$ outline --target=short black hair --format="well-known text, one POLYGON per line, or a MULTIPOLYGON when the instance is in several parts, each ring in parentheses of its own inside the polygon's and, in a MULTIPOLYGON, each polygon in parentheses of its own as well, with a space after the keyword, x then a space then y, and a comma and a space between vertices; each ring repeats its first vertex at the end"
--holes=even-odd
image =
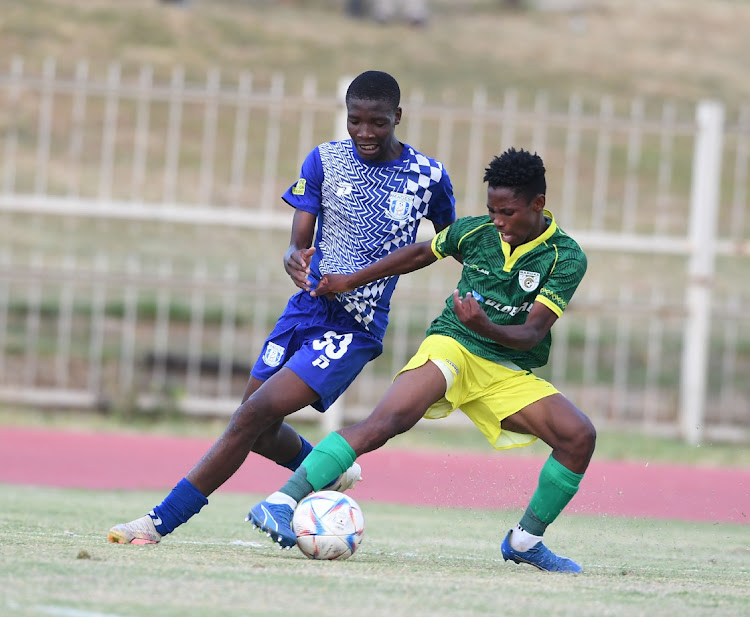
POLYGON ((540 194, 546 194, 545 168, 542 159, 536 153, 532 154, 523 149, 510 148, 499 156, 494 157, 485 171, 484 180, 490 188, 506 187, 513 188, 516 195, 523 196, 528 203, 540 194))
POLYGON ((374 70, 370 70, 362 73, 354 79, 348 87, 345 99, 347 103, 352 99, 376 101, 381 101, 385 102, 394 110, 399 107, 400 101, 400 89, 396 79, 389 74, 381 71, 374 70))

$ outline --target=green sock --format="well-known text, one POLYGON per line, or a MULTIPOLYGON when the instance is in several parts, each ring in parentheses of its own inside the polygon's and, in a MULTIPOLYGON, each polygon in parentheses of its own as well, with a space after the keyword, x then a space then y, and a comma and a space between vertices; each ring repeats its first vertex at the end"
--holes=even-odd
POLYGON ((556 460, 550 455, 540 472, 539 483, 530 503, 519 524, 526 531, 537 536, 542 536, 547 526, 553 522, 577 492, 583 475, 572 472, 556 460))
POLYGON ((313 491, 312 486, 307 479, 307 474, 303 465, 300 465, 295 471, 286 483, 279 491, 295 500, 297 502, 301 501, 305 497, 313 491))
POLYGON ((332 432, 321 441, 308 455, 286 484, 278 491, 293 498, 298 502, 311 492, 321 490, 349 468, 356 459, 356 453, 340 434, 332 432))

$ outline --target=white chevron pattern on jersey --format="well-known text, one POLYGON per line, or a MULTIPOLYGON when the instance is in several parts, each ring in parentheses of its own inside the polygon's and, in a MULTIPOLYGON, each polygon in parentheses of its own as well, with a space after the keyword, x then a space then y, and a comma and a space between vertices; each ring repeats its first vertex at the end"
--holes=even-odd
MULTIPOLYGON (((322 201, 325 205, 319 221, 322 226, 320 273, 350 273, 366 266, 400 247, 415 242, 418 223, 428 214, 432 193, 430 187, 441 180, 444 172, 441 163, 432 160, 406 146, 400 159, 384 164, 366 164, 355 157, 350 140, 325 144, 318 146, 324 173, 322 201)), ((367 328, 375 316, 375 308, 384 296, 392 276, 338 296, 345 309, 367 328)), ((390 300, 390 292, 385 301, 390 300)))

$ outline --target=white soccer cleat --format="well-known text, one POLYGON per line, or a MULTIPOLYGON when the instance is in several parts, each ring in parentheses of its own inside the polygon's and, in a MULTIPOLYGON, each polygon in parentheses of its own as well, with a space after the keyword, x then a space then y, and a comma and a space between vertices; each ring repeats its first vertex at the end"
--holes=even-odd
POLYGON ((361 468, 358 463, 354 462, 351 467, 342 474, 333 482, 322 490, 342 492, 353 488, 357 482, 362 480, 361 472, 361 468))
POLYGON ((159 543, 162 537, 155 527, 152 519, 149 515, 145 515, 128 523, 119 524, 111 528, 108 535, 108 540, 112 543, 141 545, 144 544, 154 544, 159 543))

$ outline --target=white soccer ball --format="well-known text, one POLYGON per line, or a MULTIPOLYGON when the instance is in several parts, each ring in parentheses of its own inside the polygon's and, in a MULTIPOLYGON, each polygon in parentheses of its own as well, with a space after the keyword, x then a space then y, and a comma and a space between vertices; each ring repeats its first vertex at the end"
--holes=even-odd
POLYGON ((293 517, 292 526, 297 538, 297 545, 304 555, 312 559, 321 560, 347 559, 356 551, 362 540, 364 529, 364 519, 361 507, 350 497, 337 491, 319 491, 309 495, 298 504, 293 517))

